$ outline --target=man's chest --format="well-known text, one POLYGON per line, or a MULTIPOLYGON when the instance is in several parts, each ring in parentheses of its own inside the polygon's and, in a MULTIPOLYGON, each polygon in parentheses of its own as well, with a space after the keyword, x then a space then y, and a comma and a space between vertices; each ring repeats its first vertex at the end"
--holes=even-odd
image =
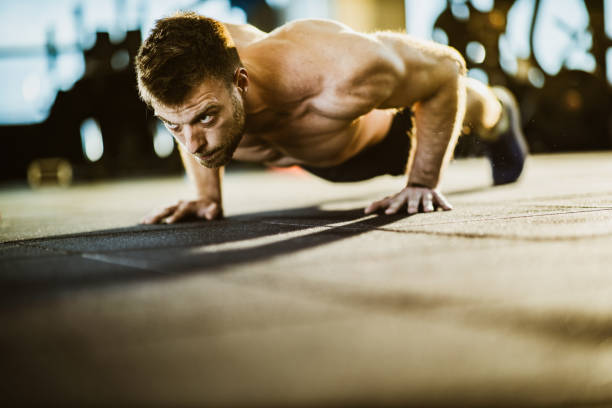
POLYGON ((269 142, 283 145, 287 143, 298 143, 303 140, 325 134, 331 134, 346 129, 358 116, 338 118, 316 107, 316 100, 306 100, 300 102, 288 103, 273 109, 267 109, 256 114, 248 115, 247 120, 249 133, 269 142))
POLYGON ((359 120, 349 121, 329 118, 312 111, 292 112, 271 113, 259 116, 253 126, 247 131, 236 152, 235 158, 239 160, 266 162, 270 164, 298 164, 327 162, 331 159, 342 159, 344 150, 355 135, 359 120))
POLYGON ((374 110, 364 115, 349 119, 332 118, 320 113, 315 109, 304 109, 291 112, 268 112, 255 118, 236 152, 235 158, 239 160, 262 162, 279 165, 298 164, 305 164, 326 166, 340 163, 365 147, 380 140, 388 128, 392 114, 387 111, 374 110))

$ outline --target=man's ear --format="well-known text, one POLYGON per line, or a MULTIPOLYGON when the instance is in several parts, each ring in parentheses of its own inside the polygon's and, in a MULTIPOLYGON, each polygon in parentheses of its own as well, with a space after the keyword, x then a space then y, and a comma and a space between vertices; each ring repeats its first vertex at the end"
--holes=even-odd
POLYGON ((235 71, 234 78, 234 85, 239 89, 242 94, 246 93, 249 83, 248 74, 245 68, 244 67, 240 67, 235 71))

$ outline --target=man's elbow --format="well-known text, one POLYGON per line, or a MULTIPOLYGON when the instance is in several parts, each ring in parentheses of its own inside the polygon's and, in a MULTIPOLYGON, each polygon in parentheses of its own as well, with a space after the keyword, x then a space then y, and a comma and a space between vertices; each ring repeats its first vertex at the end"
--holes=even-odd
POLYGON ((465 59, 463 57, 455 48, 449 47, 446 53, 445 53, 443 65, 446 72, 454 77, 459 76, 461 77, 466 75, 467 71, 465 59))
POLYGON ((465 61, 461 55, 454 49, 449 47, 444 56, 438 60, 438 62, 435 76, 437 85, 435 94, 440 98, 456 98, 458 90, 462 89, 464 85, 463 79, 466 75, 466 66, 465 61))

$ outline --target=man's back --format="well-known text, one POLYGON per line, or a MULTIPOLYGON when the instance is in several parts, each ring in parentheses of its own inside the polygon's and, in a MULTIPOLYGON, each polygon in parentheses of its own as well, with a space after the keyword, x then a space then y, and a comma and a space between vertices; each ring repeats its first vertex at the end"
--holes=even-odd
POLYGON ((240 26, 228 26, 236 42, 241 59, 249 74, 250 86, 246 101, 247 132, 235 155, 237 159, 258 161, 255 146, 265 145, 277 151, 278 162, 283 164, 298 163, 325 166, 340 163, 364 148, 379 141, 389 128, 393 112, 376 109, 388 95, 391 70, 383 66, 389 64, 390 56, 383 45, 373 37, 357 33, 338 23, 318 20, 303 20, 288 24, 268 34, 240 26), (260 110, 249 110, 252 105, 266 106, 260 110))

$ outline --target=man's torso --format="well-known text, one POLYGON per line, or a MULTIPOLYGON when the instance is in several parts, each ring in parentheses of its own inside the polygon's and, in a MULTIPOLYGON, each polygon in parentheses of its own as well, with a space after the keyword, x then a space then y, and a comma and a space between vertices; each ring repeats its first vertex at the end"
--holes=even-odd
POLYGON ((380 102, 380 92, 370 90, 373 84, 368 84, 376 74, 355 71, 350 51, 372 53, 372 58, 376 58, 376 44, 366 36, 344 31, 342 26, 329 22, 303 22, 294 27, 290 25, 268 34, 232 32, 242 60, 251 78, 249 93, 255 98, 263 99, 267 108, 256 112, 249 112, 247 102, 247 130, 234 156, 237 160, 260 162, 275 165, 303 164, 323 167, 337 165, 384 138, 395 111, 391 109, 376 109, 380 102))

